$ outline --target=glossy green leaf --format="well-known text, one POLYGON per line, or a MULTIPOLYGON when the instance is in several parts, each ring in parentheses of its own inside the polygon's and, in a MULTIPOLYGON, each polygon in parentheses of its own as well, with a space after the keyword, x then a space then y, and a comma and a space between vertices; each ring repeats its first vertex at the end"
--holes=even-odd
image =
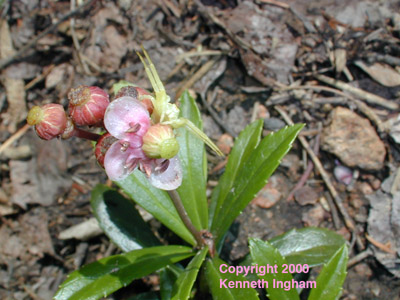
POLYGON ((184 269, 176 265, 169 265, 164 268, 160 270, 159 275, 160 273, 160 289, 161 299, 164 300, 170 300, 172 296, 172 292, 174 284, 178 277, 183 273, 184 269))
POLYGON ((174 285, 172 293, 172 300, 184 300, 189 299, 192 289, 193 285, 196 280, 199 270, 205 258, 208 251, 208 247, 204 247, 193 257, 191 261, 186 268, 180 275, 177 279, 174 285))
POLYGON ((238 171, 232 187, 229 191, 227 195, 221 203, 218 214, 214 215, 211 231, 219 242, 222 237, 235 219, 266 183, 268 179, 279 165, 281 160, 290 149, 293 142, 302 128, 304 124, 298 124, 292 126, 286 127, 274 133, 270 134, 261 141, 252 153, 249 154, 248 158, 238 171))
POLYGON ((298 229, 294 229, 287 232, 270 240, 269 243, 273 246, 278 249, 281 254, 289 263, 296 264, 307 264, 311 267, 323 264, 330 260, 333 255, 346 243, 345 239, 340 235, 330 230, 323 228, 319 228, 307 227, 309 228, 298 229))
POLYGON ((126 252, 145 247, 148 247, 160 245, 160 243, 153 233, 144 221, 136 209, 134 203, 124 197, 116 191, 104 185, 97 185, 92 191, 91 204, 94 214, 99 223, 100 226, 109 238, 122 250, 126 252))
POLYGON ((139 205, 154 216, 158 220, 175 233, 187 242, 193 245, 196 243, 194 238, 185 226, 181 220, 167 192, 156 188, 151 185, 143 173, 136 169, 132 174, 125 179, 118 182, 116 182, 125 192, 128 195, 139 205))
MULTIPOLYGON (((199 138, 197 138, 185 128, 179 128, 177 139, 180 145, 179 158, 182 166, 183 176, 182 184, 177 190, 182 200, 182 202, 194 226, 199 230, 207 228, 208 222, 208 208, 206 194, 206 175, 205 168, 206 160, 204 144, 199 138)), ((202 123, 201 116, 194 100, 186 90, 179 99, 180 103, 181 117, 187 118, 200 129, 202 129, 202 123)))
POLYGON ((346 245, 343 245, 322 269, 316 281, 316 288, 312 289, 309 296, 308 300, 317 300, 321 299, 328 300, 332 300, 339 299, 342 291, 342 286, 346 277, 347 271, 348 251, 346 245))
POLYGON ((157 293, 155 292, 145 292, 147 293, 142 293, 138 295, 133 296, 126 299, 127 300, 158 300, 160 299, 157 293))
POLYGON ((243 276, 234 274, 234 273, 225 272, 227 267, 229 267, 229 265, 215 256, 212 260, 208 260, 206 264, 206 270, 205 270, 207 282, 214 300, 259 300, 258 295, 255 289, 251 287, 253 282, 248 280, 243 276), (224 264, 227 266, 222 266, 222 269, 219 268, 224 264))
POLYGON ((257 120, 245 128, 236 139, 228 160, 224 173, 219 180, 218 184, 215 188, 212 193, 210 205, 210 222, 212 221, 209 227, 213 228, 216 222, 224 212, 221 211, 229 193, 233 187, 240 172, 249 157, 249 156, 259 143, 263 124, 262 120, 257 120))
POLYGON ((129 284, 134 280, 147 275, 167 265, 177 262, 193 255, 191 248, 180 246, 157 246, 159 247, 146 248, 104 258, 100 260, 85 266, 69 275, 67 280, 62 284, 54 297, 55 300, 95 300, 104 297, 121 288, 129 284))
POLYGON ((249 240, 249 246, 252 259, 254 264, 266 267, 265 273, 258 273, 259 278, 268 282, 267 293, 270 300, 295 300, 299 298, 296 288, 294 287, 287 290, 278 286, 278 282, 284 282, 283 287, 287 282, 291 285, 293 277, 290 273, 282 273, 283 265, 287 263, 277 249, 267 242, 254 238, 249 240))

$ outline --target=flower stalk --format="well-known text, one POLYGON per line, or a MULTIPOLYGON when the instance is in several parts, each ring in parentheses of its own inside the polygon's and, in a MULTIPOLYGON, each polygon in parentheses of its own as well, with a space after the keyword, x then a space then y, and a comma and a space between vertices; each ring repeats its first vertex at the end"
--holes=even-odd
POLYGON ((205 244, 203 240, 201 232, 197 230, 191 221, 185 209, 178 193, 176 190, 169 190, 168 193, 180 217, 183 222, 187 228, 192 234, 196 240, 197 244, 197 247, 201 247, 205 244))

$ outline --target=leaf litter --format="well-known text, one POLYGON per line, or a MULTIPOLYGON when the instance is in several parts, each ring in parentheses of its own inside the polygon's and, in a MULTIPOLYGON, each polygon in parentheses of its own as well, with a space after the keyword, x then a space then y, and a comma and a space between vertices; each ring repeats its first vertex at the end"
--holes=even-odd
MULTIPOLYGON (((134 53, 143 44, 152 57, 168 90, 175 95, 187 86, 198 98, 207 132, 216 142, 220 137, 229 152, 230 142, 245 125, 267 110, 263 135, 286 123, 276 106, 293 121, 307 123, 301 137, 310 143, 319 133, 321 124, 326 138, 317 157, 330 181, 329 186, 317 167, 313 167, 304 181, 302 176, 310 160, 303 145, 296 143, 290 155, 297 160, 288 160, 277 169, 275 186, 267 185, 263 191, 272 191, 273 201, 262 195, 239 216, 227 236, 228 245, 222 252, 232 263, 246 255, 248 236, 268 239, 289 229, 312 225, 335 229, 349 239, 352 259, 372 249, 372 253, 350 269, 342 294, 349 299, 363 299, 371 296, 382 299, 395 298, 399 293, 398 265, 399 249, 399 198, 397 190, 385 189, 389 174, 396 174, 400 164, 400 147, 398 143, 399 72, 398 45, 399 24, 398 1, 308 1, 304 0, 258 1, 195 1, 188 3, 177 1, 123 1, 110 2, 89 1, 89 6, 74 12, 73 31, 69 18, 61 19, 70 12, 70 3, 45 1, 12 1, 2 6, 0 44, 1 61, 0 116, 0 142, 12 150, 29 144, 32 156, 20 157, 0 156, 3 195, 0 202, 0 237, 8 242, 0 244, 0 298, 26 299, 30 296, 49 300, 68 272, 75 268, 74 260, 83 264, 119 251, 100 235, 85 241, 58 239, 59 233, 91 218, 88 190, 107 179, 93 159, 91 145, 80 141, 43 143, 29 134, 13 139, 15 132, 23 126, 27 107, 52 102, 66 105, 66 92, 79 84, 95 84, 109 89, 116 80, 125 79, 148 87, 143 69, 134 53), (344 152, 326 146, 327 133, 333 129, 329 116, 340 108, 354 117, 342 120, 342 133, 355 139, 352 148, 364 150, 343 158, 344 152), (348 185, 333 178, 337 160, 353 172, 353 183, 348 185), (295 201, 286 199, 290 191, 300 180, 302 185, 295 201), (349 120, 370 123, 362 135, 354 131, 357 126, 349 120), (380 153, 368 159, 372 139, 377 146, 380 153), (59 20, 60 24, 41 38, 34 39, 59 20), (12 57, 27 45, 26 51, 4 64, 4 60, 12 57), (79 42, 79 49, 72 41, 74 31, 79 42), (221 134, 228 134, 230 141, 222 140, 221 134)), ((224 169, 224 161, 209 153, 210 189, 224 169)), ((135 295, 139 285, 135 283, 125 290, 135 295)), ((341 147, 349 147, 349 142, 342 138, 341 147)), ((124 299, 119 293, 113 299, 124 299)))

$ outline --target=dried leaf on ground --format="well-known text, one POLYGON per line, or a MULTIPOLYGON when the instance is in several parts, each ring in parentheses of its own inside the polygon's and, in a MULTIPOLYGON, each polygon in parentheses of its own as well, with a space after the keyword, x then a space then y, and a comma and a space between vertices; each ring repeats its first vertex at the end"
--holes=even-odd
MULTIPOLYGON (((25 96, 24 81, 20 79, 13 78, 9 76, 9 71, 8 73, 6 68, 2 73, 3 76, 2 83, 6 90, 7 99, 9 107, 7 111, 8 117, 9 130, 13 132, 17 129, 17 124, 25 118, 27 113, 26 105, 25 100, 25 96)), ((7 22, 3 20, 0 24, 0 58, 3 59, 9 57, 15 53, 12 42, 9 27, 7 22)))
POLYGON ((381 190, 378 190, 375 194, 366 196, 369 201, 370 201, 371 207, 368 219, 368 234, 376 241, 384 245, 387 245, 390 249, 395 251, 398 254, 388 253, 376 247, 373 247, 375 255, 379 262, 383 264, 391 273, 400 278, 400 264, 398 260, 398 255, 400 255, 400 192, 395 193, 392 197, 381 190))
POLYGON ((65 147, 63 145, 63 141, 58 140, 46 141, 40 140, 35 136, 31 139, 36 145, 38 155, 27 161, 11 160, 9 164, 10 166, 10 172, 11 182, 13 190, 13 194, 11 198, 12 203, 16 204, 25 209, 27 205, 35 203, 47 206, 53 204, 57 200, 57 196, 66 191, 71 185, 71 179, 62 177, 66 172, 67 155, 65 147))
POLYGON ((53 255, 54 251, 50 235, 48 231, 48 218, 46 212, 43 208, 38 207, 21 216, 18 222, 19 226, 13 226, 11 227, 4 223, 0 228, 0 241, 8 241, 5 243, 0 243, 0 264, 7 264, 8 259, 17 258, 28 261, 33 257, 37 258, 41 258, 45 253, 53 255))
POLYGON ((400 73, 387 64, 375 63, 369 66, 364 63, 365 62, 360 61, 356 61, 355 64, 365 72, 373 79, 379 83, 384 86, 391 87, 400 86, 400 73))

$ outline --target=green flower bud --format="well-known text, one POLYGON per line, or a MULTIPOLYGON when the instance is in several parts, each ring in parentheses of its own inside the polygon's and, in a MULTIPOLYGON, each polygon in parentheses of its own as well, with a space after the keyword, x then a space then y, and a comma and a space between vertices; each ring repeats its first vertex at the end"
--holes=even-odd
POLYGON ((143 137, 143 144, 142 149, 146 155, 150 158, 159 158, 170 159, 177 155, 179 151, 179 144, 176 139, 172 127, 168 125, 157 124, 152 126, 151 126, 143 137))

